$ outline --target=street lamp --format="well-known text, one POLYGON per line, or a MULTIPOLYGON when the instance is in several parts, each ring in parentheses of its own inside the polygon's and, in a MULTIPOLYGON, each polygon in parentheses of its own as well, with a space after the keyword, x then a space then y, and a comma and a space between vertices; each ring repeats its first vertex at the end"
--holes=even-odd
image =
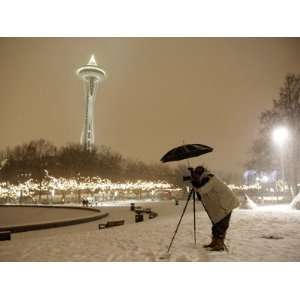
POLYGON ((283 147, 289 136, 289 133, 287 128, 282 126, 281 127, 277 127, 273 132, 273 141, 279 146, 280 158, 281 169, 282 179, 284 182, 285 178, 284 170, 283 153, 283 147))
POLYGON ((263 175, 261 179, 262 182, 264 183, 268 183, 270 179, 267 175, 263 175))

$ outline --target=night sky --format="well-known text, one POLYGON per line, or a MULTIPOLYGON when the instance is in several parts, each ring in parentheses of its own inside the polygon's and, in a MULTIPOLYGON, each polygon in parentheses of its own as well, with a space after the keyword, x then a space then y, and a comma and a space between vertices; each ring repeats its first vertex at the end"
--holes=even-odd
POLYGON ((135 158, 148 162, 158 162, 162 155, 170 149, 183 143, 202 143, 214 147, 214 152, 201 158, 191 160, 192 165, 202 161, 211 168, 226 171, 239 171, 246 160, 248 151, 258 130, 258 119, 260 112, 272 106, 272 99, 277 98, 287 72, 300 74, 300 38, 294 38, 37 38, 0 38, 0 149, 40 138, 49 140, 58 146, 71 142, 79 142, 83 125, 84 109, 83 85, 74 72, 79 66, 87 63, 91 54, 95 54, 98 65, 107 72, 107 78, 98 89, 95 108, 95 136, 96 144, 105 144, 127 157, 135 158))

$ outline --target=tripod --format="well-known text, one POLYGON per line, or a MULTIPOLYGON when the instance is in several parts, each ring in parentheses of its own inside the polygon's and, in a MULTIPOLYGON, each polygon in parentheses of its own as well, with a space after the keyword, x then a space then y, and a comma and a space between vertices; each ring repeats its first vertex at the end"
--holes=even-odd
POLYGON ((177 225, 176 229, 171 240, 167 253, 169 253, 169 251, 172 245, 178 230, 181 223, 183 217, 187 208, 189 202, 192 197, 193 199, 193 210, 194 228, 194 241, 196 245, 196 212, 195 207, 196 197, 197 195, 198 200, 201 200, 201 196, 192 188, 190 192, 189 193, 186 203, 179 221, 177 225))

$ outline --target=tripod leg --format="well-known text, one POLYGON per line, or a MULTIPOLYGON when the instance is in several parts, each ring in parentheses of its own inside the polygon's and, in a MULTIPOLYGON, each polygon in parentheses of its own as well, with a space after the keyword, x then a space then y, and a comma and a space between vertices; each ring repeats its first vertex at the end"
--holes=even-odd
POLYGON ((193 191, 193 207, 194 223, 194 241, 196 245, 196 213, 195 213, 196 211, 195 206, 196 198, 195 191, 193 191))
POLYGON ((177 232, 183 217, 185 212, 188 205, 188 203, 193 193, 193 189, 192 189, 189 194, 184 208, 182 214, 178 223, 175 231, 172 238, 169 246, 167 251, 168 253, 171 247, 177 232))

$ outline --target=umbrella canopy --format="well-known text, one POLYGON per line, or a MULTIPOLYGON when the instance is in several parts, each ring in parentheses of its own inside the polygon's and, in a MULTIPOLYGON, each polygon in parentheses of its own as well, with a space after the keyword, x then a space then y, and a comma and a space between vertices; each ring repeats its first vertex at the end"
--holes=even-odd
POLYGON ((166 163, 164 162, 177 161, 193 157, 196 157, 213 151, 213 148, 210 147, 205 145, 199 144, 187 144, 175 148, 166 153, 161 159, 161 162, 166 163))

